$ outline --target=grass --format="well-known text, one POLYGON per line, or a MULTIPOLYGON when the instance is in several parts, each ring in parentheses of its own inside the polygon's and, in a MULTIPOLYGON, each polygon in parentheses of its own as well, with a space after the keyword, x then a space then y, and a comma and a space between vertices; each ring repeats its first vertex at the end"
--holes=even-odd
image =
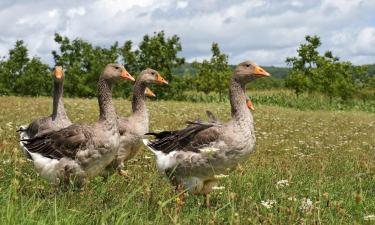
MULTIPOLYGON (((257 150, 247 161, 220 181, 220 185, 226 188, 212 193, 212 208, 205 208, 203 196, 188 196, 182 212, 177 212, 174 191, 170 184, 157 171, 153 155, 143 148, 137 156, 126 165, 130 175, 128 179, 113 174, 106 183, 100 178, 93 179, 81 193, 70 190, 64 192, 58 191, 39 177, 35 172, 31 163, 26 160, 18 146, 18 136, 15 131, 19 125, 29 123, 32 119, 50 113, 51 98, 0 97, 0 220, 2 224, 373 224, 374 221, 364 220, 365 216, 375 215, 375 114, 354 110, 346 112, 338 111, 299 111, 294 109, 263 105, 255 102, 256 110, 254 114, 257 137, 257 150), (288 186, 276 185, 280 180, 287 180, 288 186)), ((223 121, 229 119, 230 109, 228 103, 197 103, 166 101, 148 102, 152 130, 174 129, 184 126, 183 121, 200 117, 205 119, 204 110, 210 109, 223 121)), ((79 123, 95 121, 98 114, 96 99, 66 99, 66 108, 72 120, 79 123)), ((119 114, 124 115, 128 114, 130 103, 124 100, 115 100, 119 114)))
MULTIPOLYGON (((293 91, 285 89, 263 90, 255 90, 252 88, 248 88, 248 95, 255 104, 259 104, 292 108, 300 110, 310 110, 349 111, 353 110, 371 112, 375 113, 375 90, 370 90, 352 98, 344 101, 339 98, 334 98, 330 101, 328 97, 318 93, 310 93, 312 94, 304 93, 297 97, 293 91)), ((194 102, 219 102, 219 95, 214 93, 206 95, 202 93, 193 92, 187 92, 180 96, 175 96, 174 99, 179 100, 186 100, 194 102)), ((228 97, 224 96, 224 101, 228 102, 228 97)))

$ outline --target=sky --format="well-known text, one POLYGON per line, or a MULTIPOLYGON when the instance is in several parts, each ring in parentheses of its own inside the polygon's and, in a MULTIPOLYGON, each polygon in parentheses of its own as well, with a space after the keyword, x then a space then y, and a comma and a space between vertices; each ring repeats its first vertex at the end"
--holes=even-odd
POLYGON ((6 56, 16 40, 24 40, 32 56, 38 56, 46 63, 53 64, 51 50, 58 50, 58 45, 53 41, 55 31, 72 39, 81 38, 99 46, 109 46, 117 40, 121 44, 127 40, 132 40, 137 45, 145 34, 152 34, 156 31, 164 30, 168 37, 175 34, 180 37, 183 50, 179 54, 189 62, 195 60, 199 61, 209 58, 211 54, 210 50, 212 42, 217 42, 223 52, 229 55, 229 63, 236 64, 249 59, 262 65, 285 66, 286 57, 296 55, 296 49, 304 40, 304 35, 317 35, 321 37, 322 44, 320 51, 330 50, 342 60, 349 60, 356 64, 375 63, 375 0, 224 0, 175 1, 169 0, 124 0, 68 1, 32 0, 28 1, 18 0, 0 0, 0 56, 6 56))

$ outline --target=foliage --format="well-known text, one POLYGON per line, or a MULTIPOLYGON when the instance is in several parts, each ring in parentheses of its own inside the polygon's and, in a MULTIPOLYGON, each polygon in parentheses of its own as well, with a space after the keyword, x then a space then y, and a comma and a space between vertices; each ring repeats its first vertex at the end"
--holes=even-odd
MULTIPOLYGON (((371 90, 367 90, 367 89, 359 91, 353 98, 342 101, 340 97, 334 97, 331 99, 327 96, 317 92, 311 93, 303 93, 297 96, 291 90, 285 89, 270 89, 258 90, 249 85, 248 92, 249 97, 253 102, 256 109, 258 105, 276 106, 295 109, 307 111, 308 110, 343 111, 349 111, 353 110, 370 112, 375 113, 375 93, 371 90)), ((220 101, 219 95, 215 93, 211 93, 207 95, 201 92, 191 91, 190 92, 186 92, 181 96, 173 97, 173 100, 196 102, 205 102, 207 103, 224 101, 228 102, 230 100, 226 94, 220 101)))
POLYGON ((341 62, 338 57, 333 56, 332 52, 328 51, 321 55, 319 53, 317 49, 321 44, 320 38, 317 36, 306 36, 305 39, 307 43, 301 44, 298 50, 298 57, 289 57, 285 60, 292 68, 286 80, 286 86, 294 90, 297 96, 306 91, 312 92, 317 91, 329 96, 330 99, 337 96, 344 100, 350 98, 366 83, 368 66, 354 66, 349 62, 341 62))
POLYGON ((20 41, 16 41, 14 48, 9 50, 9 56, 0 61, 0 95, 30 95, 34 96, 41 95, 49 95, 51 92, 51 74, 48 65, 42 63, 40 59, 36 57, 30 58, 28 55, 28 50, 23 41, 19 40, 20 41))
MULTIPOLYGON (((120 50, 120 55, 122 56, 124 64, 131 74, 139 74, 143 70, 147 68, 152 68, 160 72, 164 78, 166 78, 170 83, 174 82, 175 77, 172 74, 172 69, 181 65, 184 63, 184 58, 180 57, 177 55, 182 49, 179 37, 175 35, 166 39, 164 31, 154 33, 154 36, 145 35, 139 45, 137 49, 133 50, 131 41, 126 41, 120 50)), ((170 91, 170 87, 162 86, 154 87, 159 97, 170 96, 179 91, 180 90, 174 90, 170 91)))
MULTIPOLYGON (((60 34, 56 33, 55 38, 56 43, 59 44, 59 51, 54 51, 52 52, 56 65, 62 65, 65 71, 65 77, 64 90, 67 96, 92 97, 96 96, 96 83, 106 64, 116 62, 119 57, 118 48, 118 43, 116 42, 108 48, 98 47, 100 46, 94 46, 88 42, 81 39, 76 39, 72 41, 67 37, 62 37, 60 34)), ((114 91, 114 96, 118 96, 129 95, 131 87, 129 82, 122 82, 123 88, 121 89, 116 88, 114 91)))
MULTIPOLYGON (((64 86, 66 96, 77 97, 96 97, 96 85, 98 77, 107 63, 118 62, 124 63, 127 69, 133 76, 137 76, 139 72, 148 67, 156 69, 171 83, 166 86, 156 86, 152 87, 158 98, 167 99, 184 100, 221 101, 226 99, 228 80, 235 66, 228 64, 228 56, 221 52, 217 43, 212 44, 212 58, 201 62, 185 63, 184 58, 177 56, 182 49, 179 37, 175 35, 167 37, 163 31, 149 35, 145 35, 136 48, 131 41, 125 41, 121 47, 116 41, 108 47, 95 46, 88 42, 79 38, 72 40, 55 33, 55 40, 59 47, 57 51, 52 52, 56 65, 63 65, 66 74, 64 86), (201 97, 199 92, 205 93, 207 97, 201 97), (192 97, 193 92, 198 96, 192 97), (219 98, 213 97, 217 93, 219 98)), ((375 65, 354 66, 348 62, 342 62, 329 51, 322 55, 316 50, 321 44, 319 37, 307 35, 306 40, 297 51, 299 55, 286 59, 291 68, 269 67, 263 67, 273 75, 269 78, 257 80, 249 84, 249 88, 262 89, 269 89, 282 88, 286 86, 294 90, 298 96, 306 92, 311 94, 318 92, 325 94, 333 101, 337 96, 346 101, 351 98, 359 98, 366 101, 374 96, 375 82, 375 65)), ((37 57, 29 57, 27 48, 23 41, 17 41, 7 56, 0 58, 0 95, 50 95, 51 87, 50 68, 37 57)), ((127 97, 131 95, 132 87, 132 82, 119 82, 114 89, 113 96, 118 97, 127 97)))
POLYGON ((211 48, 212 56, 210 60, 205 60, 201 63, 195 62, 193 63, 193 67, 197 70, 196 81, 196 90, 204 92, 206 94, 210 93, 211 91, 219 94, 221 101, 223 96, 223 92, 227 92, 226 91, 228 87, 228 82, 232 71, 228 63, 228 56, 220 51, 218 43, 213 43, 211 48))

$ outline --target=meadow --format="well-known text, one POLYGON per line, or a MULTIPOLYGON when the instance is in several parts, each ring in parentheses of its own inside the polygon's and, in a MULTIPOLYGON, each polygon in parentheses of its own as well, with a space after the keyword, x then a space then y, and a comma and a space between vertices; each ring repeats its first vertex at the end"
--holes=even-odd
MULTIPOLYGON (((49 114, 51 110, 51 99, 46 97, 33 98, 25 97, 0 97, 0 224, 375 224, 375 115, 372 110, 365 110, 359 107, 349 107, 344 111, 329 108, 318 111, 320 104, 315 108, 281 107, 277 104, 262 102, 261 97, 253 99, 256 109, 254 116, 257 140, 256 150, 246 162, 221 179, 219 188, 212 193, 210 209, 205 206, 203 196, 188 196, 181 212, 176 209, 176 193, 167 180, 157 171, 154 156, 143 147, 139 154, 127 164, 128 178, 115 174, 106 181, 99 177, 93 180, 80 193, 72 190, 61 191, 47 183, 36 174, 31 163, 25 158, 18 145, 18 135, 16 131, 20 125, 29 123, 32 119, 49 114)), ((198 118, 206 119, 205 110, 211 110, 222 122, 230 118, 230 107, 228 102, 216 103, 198 103, 171 101, 148 101, 151 130, 158 131, 183 127, 186 120, 198 118)), ((96 121, 98 114, 97 99, 65 99, 66 109, 72 121, 80 123, 96 121)), ((118 99, 114 101, 119 115, 129 115, 130 101, 118 99)), ((313 98, 310 102, 319 101, 313 98)))

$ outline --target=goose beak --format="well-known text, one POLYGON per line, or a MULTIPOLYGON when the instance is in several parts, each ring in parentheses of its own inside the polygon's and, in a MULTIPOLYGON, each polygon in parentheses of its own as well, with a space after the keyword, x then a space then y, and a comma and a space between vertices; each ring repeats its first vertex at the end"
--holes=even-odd
POLYGON ((121 78, 123 79, 127 79, 133 81, 135 81, 135 79, 129 74, 127 70, 124 69, 124 71, 123 69, 120 75, 121 78))
POLYGON ((259 66, 255 66, 253 74, 255 75, 253 76, 260 77, 267 77, 271 76, 268 72, 259 66))
POLYGON ((157 76, 156 81, 160 84, 168 84, 168 80, 167 82, 160 74, 157 74, 157 76))
POLYGON ((250 110, 255 111, 254 105, 253 104, 251 100, 249 99, 247 99, 246 102, 247 106, 250 110))
POLYGON ((55 66, 54 75, 57 79, 61 79, 63 75, 63 71, 61 67, 59 66, 57 66, 56 68, 55 66))
POLYGON ((145 95, 148 97, 156 97, 156 95, 148 88, 146 88, 145 91, 145 95))

